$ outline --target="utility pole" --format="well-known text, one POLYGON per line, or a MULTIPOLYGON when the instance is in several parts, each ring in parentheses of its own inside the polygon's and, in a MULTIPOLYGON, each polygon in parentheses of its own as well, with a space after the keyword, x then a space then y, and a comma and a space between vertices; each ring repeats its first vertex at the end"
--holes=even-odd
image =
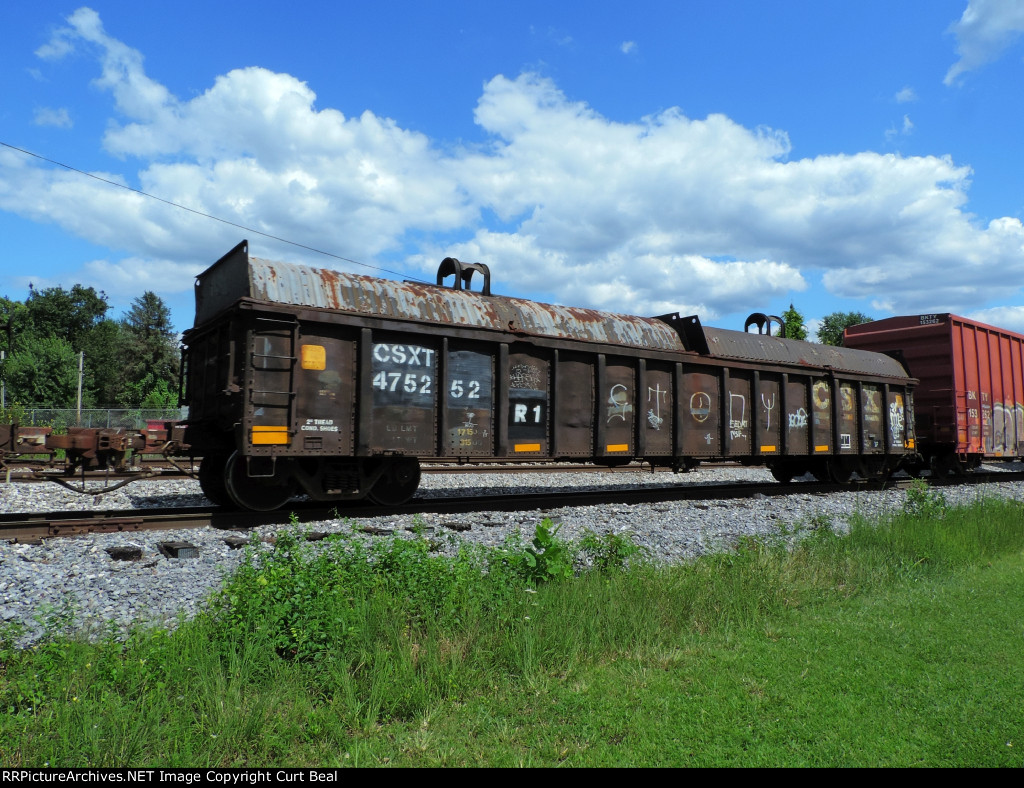
POLYGON ((84 358, 84 351, 80 351, 79 358, 78 383, 77 398, 77 415, 76 422, 78 426, 81 426, 81 414, 82 396, 83 380, 84 358))

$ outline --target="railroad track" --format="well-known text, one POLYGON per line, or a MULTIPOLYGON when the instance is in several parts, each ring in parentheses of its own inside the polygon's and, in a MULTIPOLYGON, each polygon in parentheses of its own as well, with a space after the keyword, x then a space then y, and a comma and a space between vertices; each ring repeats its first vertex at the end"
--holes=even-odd
MULTIPOLYGON (((140 470, 116 471, 95 471, 68 476, 53 466, 26 465, 10 464, 8 468, 0 473, 0 481, 19 483, 63 482, 75 485, 104 483, 119 484, 124 481, 145 480, 172 480, 194 477, 198 470, 198 459, 193 466, 184 462, 185 469, 165 466, 155 462, 145 462, 140 470)), ((654 468, 644 463, 633 463, 626 465, 610 467, 592 464, 572 463, 559 463, 528 465, 497 462, 467 464, 422 464, 421 473, 428 474, 532 473, 610 473, 633 472, 670 472, 671 468, 663 467, 654 468)), ((718 467, 726 464, 709 464, 701 467, 718 467)), ((90 490, 87 494, 99 494, 90 490)))
MULTIPOLYGON (((23 541, 97 533, 126 532, 211 527, 232 531, 246 531, 259 526, 353 518, 418 514, 449 514, 492 511, 508 512, 591 506, 648 504, 684 500, 728 500, 758 496, 773 497, 801 494, 826 494, 854 490, 877 490, 909 487, 913 479, 899 479, 886 482, 860 482, 846 486, 815 482, 780 483, 680 484, 610 487, 593 490, 455 497, 417 498, 402 506, 386 508, 359 503, 346 506, 325 506, 312 502, 298 501, 282 510, 265 513, 231 511, 204 507, 7 514, 0 515, 0 539, 23 541)), ((928 480, 934 486, 1024 481, 1024 472, 997 472, 928 480)))

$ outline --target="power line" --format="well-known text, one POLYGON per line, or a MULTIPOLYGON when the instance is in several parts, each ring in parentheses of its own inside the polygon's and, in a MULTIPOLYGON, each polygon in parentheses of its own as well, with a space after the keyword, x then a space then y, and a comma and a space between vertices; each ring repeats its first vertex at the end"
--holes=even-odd
POLYGON ((240 229, 248 233, 254 234, 345 262, 379 271, 413 279, 421 282, 425 281, 409 274, 364 263, 255 229, 167 200, 143 191, 93 174, 2 141, 0 145, 26 155, 115 187, 121 188, 139 195, 191 213, 209 219, 240 229))

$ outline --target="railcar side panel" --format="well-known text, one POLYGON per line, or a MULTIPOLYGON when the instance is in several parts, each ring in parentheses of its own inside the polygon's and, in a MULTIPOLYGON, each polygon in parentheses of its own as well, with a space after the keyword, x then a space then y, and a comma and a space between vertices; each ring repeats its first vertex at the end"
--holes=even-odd
POLYGON ((781 454, 781 434, 782 392, 780 376, 772 374, 762 374, 757 376, 758 382, 754 406, 754 412, 756 419, 756 455, 765 456, 781 454))
POLYGON ((833 432, 832 413, 833 391, 828 380, 821 378, 814 381, 812 387, 812 428, 811 439, 813 447, 813 453, 817 456, 826 456, 832 452, 836 442, 833 432))
POLYGON ((723 410, 727 418, 725 434, 725 456, 738 458, 749 456, 752 450, 751 427, 751 417, 752 399, 751 395, 752 373, 745 370, 728 370, 725 391, 725 400, 723 410))
POLYGON ((545 457, 549 456, 550 430, 550 360, 541 350, 518 344, 513 346, 509 354, 507 388, 507 413, 508 457, 545 457))
POLYGON ((444 393, 446 413, 445 439, 441 449, 442 455, 452 457, 475 457, 492 456, 494 452, 495 389, 494 382, 494 354, 487 349, 454 344, 449 347, 443 359, 446 371, 444 393))
POLYGON ((599 440, 596 456, 630 459, 634 456, 635 443, 636 403, 635 367, 631 359, 607 358, 602 355, 598 359, 600 411, 599 440))
POLYGON ((346 336, 342 328, 329 324, 302 324, 297 363, 295 394, 296 407, 294 441, 294 448, 304 454, 331 456, 352 456, 354 452, 355 424, 356 358, 356 339, 352 336, 346 336))
POLYGON ((708 368, 692 368, 684 364, 683 389, 679 398, 678 417, 683 425, 682 455, 689 457, 716 457, 722 455, 721 376, 715 370, 708 368))
POLYGON ((361 370, 362 374, 370 376, 371 396, 370 445, 372 453, 394 453, 429 456, 434 454, 437 425, 438 377, 438 346, 419 337, 406 335, 396 335, 374 332, 370 354, 371 361, 369 370, 361 370))
POLYGON ((643 450, 640 455, 654 457, 673 457, 674 409, 676 399, 674 389, 674 365, 666 362, 645 364, 643 368, 644 374, 639 398, 641 402, 640 423, 639 431, 643 436, 643 450))
POLYGON ((806 378, 789 376, 785 386, 785 407, 784 412, 786 440, 784 450, 785 454, 795 456, 804 456, 810 453, 809 387, 811 382, 806 378))
POLYGON ((594 456, 595 439, 594 400, 596 355, 559 351, 555 371, 555 423, 553 434, 555 444, 552 448, 552 456, 587 458, 594 456))
POLYGON ((885 427, 882 416, 882 392, 879 386, 871 384, 863 384, 860 389, 862 408, 861 416, 862 432, 861 446, 864 454, 879 454, 885 452, 886 446, 884 431, 885 427))

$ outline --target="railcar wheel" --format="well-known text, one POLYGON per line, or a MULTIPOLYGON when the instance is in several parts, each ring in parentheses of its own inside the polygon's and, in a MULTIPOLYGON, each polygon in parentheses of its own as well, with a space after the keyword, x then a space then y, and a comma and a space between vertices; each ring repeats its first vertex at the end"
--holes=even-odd
POLYGON ((403 457, 390 462, 385 470, 370 490, 368 496, 373 502, 381 506, 398 506, 409 500, 415 493, 420 483, 421 475, 418 459, 403 457))
POLYGON ((832 481, 838 484, 848 484, 857 468, 855 463, 846 461, 840 458, 834 458, 829 463, 829 474, 832 481))
POLYGON ((228 495, 225 483, 225 469, 227 461, 227 456, 220 454, 212 454, 203 458, 198 473, 198 478, 202 492, 212 503, 218 506, 225 506, 231 503, 228 495))
POLYGON ((828 464, 824 461, 819 461, 812 464, 810 471, 814 477, 818 482, 823 483, 831 481, 831 477, 828 464))
POLYGON ((237 451, 228 459, 223 475, 227 494, 231 502, 240 508, 252 511, 270 511, 280 508, 295 495, 294 482, 289 478, 280 478, 280 474, 274 477, 248 477, 246 459, 237 451))
POLYGON ((770 472, 775 480, 784 484, 791 482, 796 474, 794 469, 791 465, 777 464, 769 468, 770 472))

